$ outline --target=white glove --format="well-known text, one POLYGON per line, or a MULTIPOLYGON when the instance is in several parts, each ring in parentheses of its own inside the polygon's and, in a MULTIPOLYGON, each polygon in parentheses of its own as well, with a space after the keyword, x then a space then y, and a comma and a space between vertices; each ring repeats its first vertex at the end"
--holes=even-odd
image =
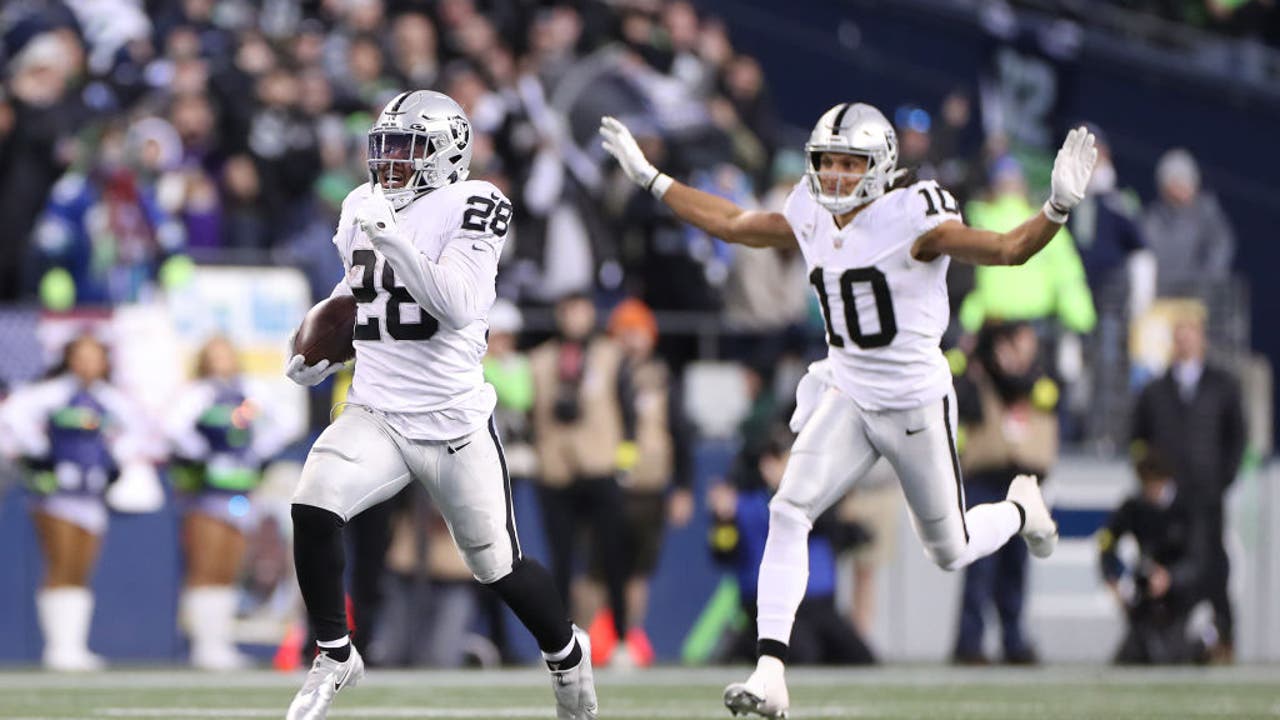
POLYGON ((380 185, 374 182, 371 194, 359 202, 354 213, 354 220, 364 233, 371 239, 382 236, 398 235, 398 228, 394 208, 386 198, 380 185))
POLYGON ((657 170, 647 159, 626 126, 612 116, 603 116, 599 132, 603 139, 603 146, 617 161, 628 177, 637 184, 661 199, 674 180, 657 170))
POLYGON ((1051 181, 1052 188, 1050 197, 1042 209, 1049 221, 1061 224, 1066 222, 1068 214, 1083 198, 1097 158, 1094 135, 1082 126, 1070 131, 1055 159, 1051 181))
POLYGON ((296 384, 309 387, 316 385, 329 376, 337 372, 344 366, 340 363, 335 364, 326 359, 320 360, 317 364, 310 366, 306 365, 305 358, 300 354, 295 354, 286 366, 285 375, 296 384))

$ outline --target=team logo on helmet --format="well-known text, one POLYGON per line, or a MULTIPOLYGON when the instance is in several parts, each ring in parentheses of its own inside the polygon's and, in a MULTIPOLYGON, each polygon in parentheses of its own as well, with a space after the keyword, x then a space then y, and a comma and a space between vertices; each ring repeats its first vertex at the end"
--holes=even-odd
POLYGON ((458 149, 465 149, 469 143, 470 137, 470 124, 463 116, 453 115, 449 120, 451 133, 458 149))

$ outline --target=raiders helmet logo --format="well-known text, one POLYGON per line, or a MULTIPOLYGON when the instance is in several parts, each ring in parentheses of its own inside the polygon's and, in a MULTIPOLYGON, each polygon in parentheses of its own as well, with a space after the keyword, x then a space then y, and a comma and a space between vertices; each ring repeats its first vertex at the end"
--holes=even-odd
POLYGON ((470 131, 469 124, 464 117, 455 115, 450 118, 450 126, 451 134, 455 142, 458 149, 465 149, 469 143, 470 137, 470 131))

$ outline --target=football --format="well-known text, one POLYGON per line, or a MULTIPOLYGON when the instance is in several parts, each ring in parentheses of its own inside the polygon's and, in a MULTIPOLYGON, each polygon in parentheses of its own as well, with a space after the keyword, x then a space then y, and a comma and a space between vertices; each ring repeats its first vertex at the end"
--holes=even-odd
POLYGON ((338 364, 354 358, 353 334, 356 317, 356 301, 352 295, 339 295, 320 302, 307 313, 294 337, 293 352, 302 355, 308 365, 314 365, 324 358, 338 364))

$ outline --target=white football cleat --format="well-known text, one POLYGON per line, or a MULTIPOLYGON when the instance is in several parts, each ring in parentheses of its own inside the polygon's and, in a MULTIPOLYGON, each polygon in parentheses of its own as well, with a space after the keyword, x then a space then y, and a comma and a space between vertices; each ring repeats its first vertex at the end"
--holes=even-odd
POLYGON ((581 651, 581 661, 572 668, 551 671, 553 688, 557 705, 557 720, 596 720, 598 716, 598 704, 594 683, 590 641, 586 632, 574 625, 573 630, 581 651))
POLYGON ((305 679, 302 687, 295 696, 288 709, 286 720, 324 720, 338 691, 349 686, 355 686, 365 676, 365 668, 362 658, 353 646, 348 660, 344 662, 336 661, 323 652, 319 653, 305 679))
POLYGON ((1007 499, 1021 507, 1025 516, 1021 534, 1028 546, 1030 553, 1038 558, 1047 558, 1054 552, 1058 539, 1058 529, 1045 503, 1036 477, 1031 475, 1017 475, 1008 488, 1007 499))
POLYGON ((734 716, 754 714, 773 720, 784 720, 788 717, 789 703, 789 695, 784 678, 784 667, 781 661, 768 655, 760 658, 757 668, 744 683, 733 683, 726 687, 723 696, 724 703, 734 716))

